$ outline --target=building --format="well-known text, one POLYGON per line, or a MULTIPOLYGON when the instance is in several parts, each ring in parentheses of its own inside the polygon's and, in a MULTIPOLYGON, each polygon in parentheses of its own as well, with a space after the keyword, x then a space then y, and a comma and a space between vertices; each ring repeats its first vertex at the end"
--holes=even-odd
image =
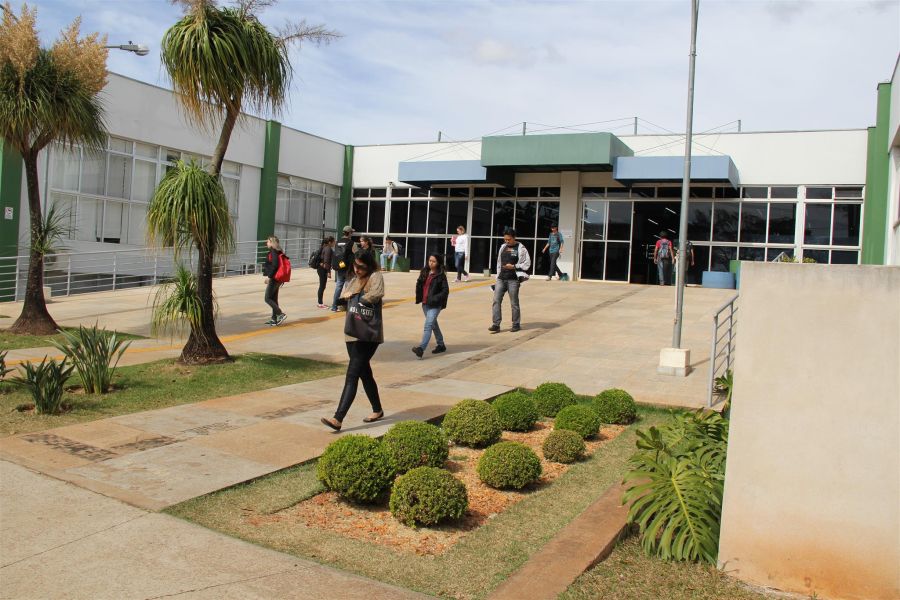
MULTIPOLYGON (((504 228, 513 227, 534 257, 534 274, 546 273, 547 263, 540 254, 551 224, 558 223, 567 245, 559 265, 575 279, 656 283, 650 250, 662 230, 676 236, 680 207, 683 140, 679 135, 614 135, 610 133, 535 134, 484 138, 475 141, 365 146, 349 146, 282 126, 279 122, 246 116, 233 135, 221 176, 236 225, 238 248, 223 268, 228 272, 246 272, 257 260, 257 241, 275 233, 304 258, 316 241, 349 223, 379 243, 386 233, 399 242, 413 269, 423 266, 426 252, 452 252, 450 237, 464 224, 472 236, 469 271, 492 269, 504 228)), ((732 260, 770 261, 782 254, 824 263, 898 263, 900 214, 900 90, 890 82, 879 85, 877 125, 869 130, 793 131, 715 134, 695 137, 688 236, 694 245, 695 263, 688 273, 689 283, 699 283, 703 270, 728 270, 732 260)), ((64 264, 48 264, 48 270, 67 273, 65 290, 50 276, 55 293, 73 293, 72 277, 91 284, 143 285, 157 281, 161 272, 143 250, 146 210, 155 187, 175 159, 207 160, 218 132, 201 132, 186 122, 171 91, 111 73, 106 91, 109 144, 102 154, 51 146, 40 164, 42 202, 55 203, 68 211, 70 234, 63 247, 74 256, 64 264), (116 256, 114 273, 107 258, 89 263, 87 256, 116 256)), ((6 147, 0 167, 3 218, 0 222, 0 299, 21 292, 27 259, 17 259, 28 240, 27 200, 20 159, 6 147)))

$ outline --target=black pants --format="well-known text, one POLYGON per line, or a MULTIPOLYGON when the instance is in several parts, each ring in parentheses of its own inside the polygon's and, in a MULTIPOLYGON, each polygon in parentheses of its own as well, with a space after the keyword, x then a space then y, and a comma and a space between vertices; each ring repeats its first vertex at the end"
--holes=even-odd
POLYGON ((343 421, 353 402, 357 392, 359 379, 361 379, 364 389, 372 407, 372 411, 377 413, 382 411, 379 393, 370 364, 371 360, 380 345, 376 342, 367 342, 358 341, 346 343, 349 359, 344 387, 337 410, 333 418, 339 421, 343 421))
POLYGON ((269 278, 269 281, 266 287, 265 296, 265 301, 272 309, 272 318, 274 319, 282 313, 278 303, 278 298, 279 290, 282 284, 274 280, 274 278, 269 278))
POLYGON ((319 305, 323 304, 323 299, 324 293, 328 279, 329 271, 321 268, 317 268, 317 272, 319 279, 319 285, 317 295, 317 299, 319 305))
POLYGON ((549 252, 550 265, 548 275, 551 279, 554 275, 562 276, 563 274, 557 263, 559 256, 559 252, 549 252))

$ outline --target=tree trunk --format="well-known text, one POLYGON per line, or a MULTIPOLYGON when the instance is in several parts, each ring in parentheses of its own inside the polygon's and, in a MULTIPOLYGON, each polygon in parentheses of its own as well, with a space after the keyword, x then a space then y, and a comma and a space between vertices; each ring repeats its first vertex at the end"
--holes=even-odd
POLYGON ((199 249, 197 276, 198 295, 200 300, 202 319, 198 328, 192 328, 189 338, 182 351, 179 361, 186 364, 203 364, 224 362, 230 360, 228 352, 218 337, 215 327, 215 309, 212 289, 213 269, 213 247, 207 250, 199 249))
POLYGON ((30 229, 31 241, 29 253, 29 266, 25 297, 22 312, 8 331, 15 333, 37 335, 53 335, 60 329, 48 312, 43 292, 43 255, 35 242, 41 238, 43 222, 40 200, 37 161, 38 153, 35 151, 22 154, 25 166, 30 220, 30 229))
POLYGON ((240 113, 240 104, 234 108, 230 109, 227 113, 221 129, 220 136, 211 159, 210 172, 214 175, 218 176, 221 171, 221 167, 235 125, 240 113))

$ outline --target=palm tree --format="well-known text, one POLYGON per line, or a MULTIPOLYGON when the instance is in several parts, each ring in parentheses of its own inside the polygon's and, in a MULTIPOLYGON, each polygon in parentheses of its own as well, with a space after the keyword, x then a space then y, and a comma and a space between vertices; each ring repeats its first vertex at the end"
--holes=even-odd
POLYGON ((37 160, 40 151, 55 140, 65 145, 78 144, 90 149, 103 148, 106 140, 106 130, 103 120, 103 108, 98 95, 106 83, 106 39, 94 34, 80 39, 80 16, 64 31, 59 40, 49 49, 40 47, 36 27, 36 10, 30 10, 24 4, 20 16, 14 14, 8 2, 2 6, 2 21, 0 25, 0 137, 21 155, 25 168, 30 224, 29 266, 24 304, 21 314, 9 330, 16 333, 40 335, 56 333, 58 326, 48 312, 43 292, 43 261, 49 233, 45 232, 40 200, 37 160))
MULTIPOLYGON (((217 179, 234 128, 245 107, 256 112, 279 112, 286 100, 292 73, 288 52, 289 43, 311 41, 315 43, 327 42, 338 35, 320 26, 309 26, 304 22, 291 25, 274 35, 259 20, 255 12, 272 4, 274 0, 239 0, 234 6, 220 7, 212 0, 180 0, 187 13, 164 34, 161 45, 161 59, 189 121, 209 131, 220 125, 219 138, 212 155, 209 172, 217 179)), ((198 245, 197 291, 202 309, 201 327, 193 328, 182 354, 182 360, 205 362, 225 360, 229 355, 215 332, 212 284, 215 243, 198 245)), ((208 242, 219 238, 219 233, 210 229, 208 242)), ((223 221, 210 221, 212 227, 225 225, 223 221)))

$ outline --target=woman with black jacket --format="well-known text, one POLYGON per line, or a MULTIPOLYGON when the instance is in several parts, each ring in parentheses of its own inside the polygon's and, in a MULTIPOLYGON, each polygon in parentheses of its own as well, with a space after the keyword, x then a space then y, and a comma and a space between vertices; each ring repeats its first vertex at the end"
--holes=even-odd
POLYGON ((282 312, 278 303, 278 293, 282 283, 275 280, 275 275, 278 271, 283 253, 279 239, 275 236, 271 236, 267 239, 266 246, 270 249, 262 266, 263 273, 266 278, 265 302, 272 308, 272 317, 264 324, 272 326, 278 325, 286 319, 286 314, 282 312))
POLYGON ((437 346, 433 349, 432 354, 438 354, 446 351, 443 336, 437 320, 440 313, 446 307, 449 294, 449 286, 442 256, 438 254, 429 254, 427 266, 421 270, 416 286, 416 303, 421 304, 425 319, 423 337, 420 345, 412 348, 412 352, 421 359, 434 331, 437 346))
POLYGON ((335 241, 334 236, 328 236, 323 240, 319 255, 319 260, 316 269, 319 280, 319 285, 317 293, 318 308, 328 310, 329 306, 323 303, 324 292, 326 287, 327 281, 331 276, 331 267, 333 255, 333 248, 335 241))

